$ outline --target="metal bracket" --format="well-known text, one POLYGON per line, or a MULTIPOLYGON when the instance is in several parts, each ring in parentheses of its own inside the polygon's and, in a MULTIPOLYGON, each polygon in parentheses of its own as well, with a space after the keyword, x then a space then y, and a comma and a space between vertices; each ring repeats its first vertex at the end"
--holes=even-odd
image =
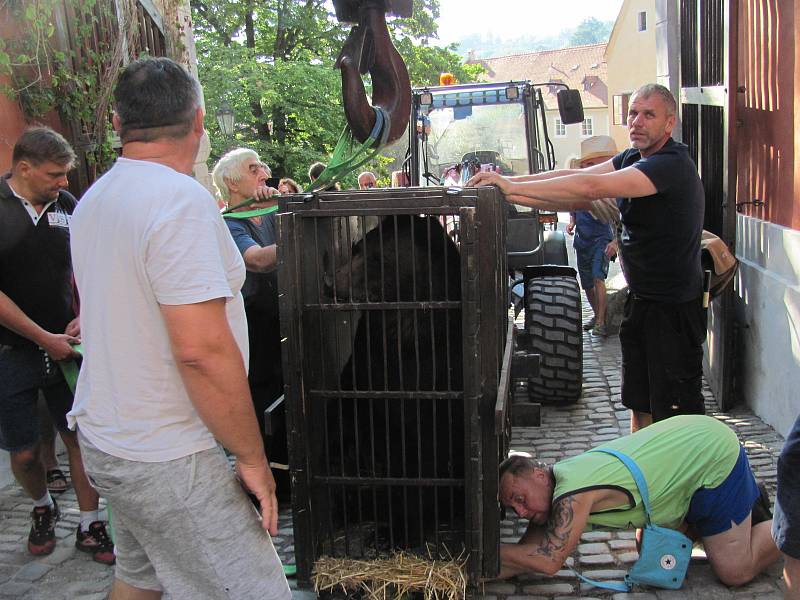
POLYGON ((263 417, 265 428, 265 434, 268 438, 273 435, 275 431, 272 420, 273 420, 273 413, 277 411, 280 408, 284 401, 284 395, 282 395, 274 401, 270 406, 265 409, 263 417))
POLYGON ((767 202, 758 199, 754 199, 749 201, 737 202, 736 207, 737 212, 742 212, 742 207, 747 205, 751 205, 754 207, 759 207, 759 208, 767 206, 767 202))

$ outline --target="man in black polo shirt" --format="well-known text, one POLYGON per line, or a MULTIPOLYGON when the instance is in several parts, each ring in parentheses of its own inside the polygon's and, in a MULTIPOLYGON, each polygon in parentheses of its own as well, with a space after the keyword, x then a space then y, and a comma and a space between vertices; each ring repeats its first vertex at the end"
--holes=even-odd
POLYGON ((76 155, 63 136, 48 128, 32 128, 23 133, 13 149, 11 171, 0 178, 0 382, 0 447, 10 453, 12 471, 19 483, 34 502, 28 549, 34 555, 50 554, 55 546, 54 526, 60 515, 58 506, 48 492, 44 467, 40 459, 37 402, 38 391, 42 391, 53 419, 67 448, 72 478, 80 510, 81 521, 76 534, 76 547, 93 555, 96 561, 108 564, 114 563, 113 545, 106 532, 105 523, 98 519, 98 494, 90 485, 84 471, 76 434, 68 430, 65 416, 72 406, 72 394, 56 362, 77 357, 71 345, 79 341, 80 328, 73 291, 69 228, 71 215, 78 201, 64 189, 76 155))
POLYGON ((681 414, 703 414, 704 408, 701 391, 703 344, 706 328, 706 316, 702 304, 703 283, 700 256, 700 243, 704 214, 704 191, 696 168, 686 146, 670 139, 676 120, 676 102, 668 88, 650 83, 636 91, 631 98, 628 119, 631 148, 598 165, 579 171, 569 169, 507 179, 494 173, 478 173, 467 185, 497 185, 505 194, 508 201, 548 210, 588 210, 595 200, 616 196, 623 226, 620 249, 623 267, 630 290, 620 331, 623 358, 621 402, 631 409, 631 430, 635 431, 655 421, 681 414))

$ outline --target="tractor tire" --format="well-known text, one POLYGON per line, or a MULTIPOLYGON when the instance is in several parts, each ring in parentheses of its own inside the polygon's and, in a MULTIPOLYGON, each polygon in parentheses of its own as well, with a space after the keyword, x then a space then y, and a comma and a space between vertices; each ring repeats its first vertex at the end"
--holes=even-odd
POLYGON ((582 321, 580 289, 575 276, 545 276, 529 280, 526 292, 526 328, 530 338, 532 350, 541 355, 539 376, 528 379, 530 401, 553 405, 567 405, 575 402, 580 398, 582 387, 583 356, 582 349, 582 321))
POLYGON ((562 231, 545 231, 542 250, 542 264, 561 265, 569 265, 567 250, 567 246, 565 236, 562 231))

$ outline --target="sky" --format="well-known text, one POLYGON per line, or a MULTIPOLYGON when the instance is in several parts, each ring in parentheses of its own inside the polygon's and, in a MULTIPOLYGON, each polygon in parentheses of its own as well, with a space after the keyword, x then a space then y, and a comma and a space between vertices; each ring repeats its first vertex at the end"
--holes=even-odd
POLYGON ((439 36, 444 43, 451 43, 468 34, 482 32, 512 38, 527 34, 539 37, 544 37, 555 34, 566 28, 573 28, 588 17, 594 17, 602 21, 614 21, 624 0, 440 0, 439 36))

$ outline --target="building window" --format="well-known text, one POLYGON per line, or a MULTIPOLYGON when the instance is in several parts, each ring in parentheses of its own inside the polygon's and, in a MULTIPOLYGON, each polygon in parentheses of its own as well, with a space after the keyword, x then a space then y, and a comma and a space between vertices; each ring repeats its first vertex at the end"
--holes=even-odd
POLYGON ((647 30, 647 13, 644 11, 638 13, 637 24, 639 33, 647 30))
POLYGON ((562 122, 560 118, 556 118, 554 124, 554 137, 566 137, 566 125, 562 122))
POLYGON ((613 125, 627 125, 627 115, 629 106, 630 94, 613 95, 613 125))
POLYGON ((581 133, 583 137, 589 137, 594 135, 593 130, 593 117, 586 117, 582 123, 582 131, 581 133))

